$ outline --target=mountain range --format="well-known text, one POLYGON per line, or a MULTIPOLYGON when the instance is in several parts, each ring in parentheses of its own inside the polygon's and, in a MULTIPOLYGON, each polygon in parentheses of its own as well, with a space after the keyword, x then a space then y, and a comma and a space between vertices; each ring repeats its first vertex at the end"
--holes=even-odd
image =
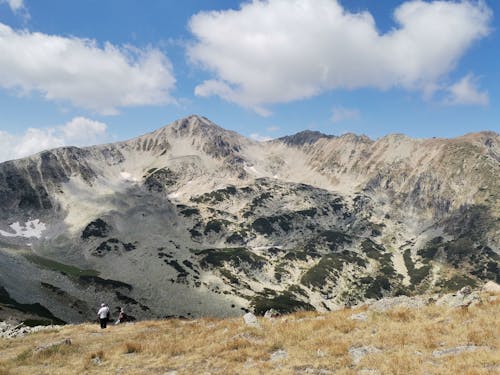
POLYGON ((122 306, 135 318, 234 316, 250 309, 260 314, 271 308, 285 312, 300 309, 325 311, 387 296, 448 292, 489 280, 500 282, 500 136, 493 132, 475 133, 452 139, 413 139, 397 133, 375 140, 352 134, 332 136, 310 131, 260 143, 220 127, 203 117, 192 115, 146 135, 128 141, 82 148, 68 147, 45 151, 30 157, 0 163, 0 319, 15 314, 26 320, 77 322, 94 319, 96 307, 104 301, 113 307, 122 306))

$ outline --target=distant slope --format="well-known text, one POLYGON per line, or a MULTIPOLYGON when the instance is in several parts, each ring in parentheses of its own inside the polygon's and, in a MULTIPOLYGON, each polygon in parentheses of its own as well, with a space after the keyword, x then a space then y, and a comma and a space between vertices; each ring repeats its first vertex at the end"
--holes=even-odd
POLYGON ((105 300, 114 307, 124 305, 136 317, 236 315, 251 308, 260 311, 279 302, 287 311, 299 308, 327 310, 369 299, 392 295, 451 290, 489 280, 500 281, 500 135, 490 132, 470 134, 454 139, 412 139, 402 135, 391 135, 375 140, 352 134, 336 137, 309 131, 267 142, 256 142, 221 128, 201 116, 192 116, 130 141, 84 148, 62 148, 43 152, 30 157, 0 164, 0 285, 12 299, 22 304, 40 303, 55 316, 66 321, 93 319, 95 307, 105 300))

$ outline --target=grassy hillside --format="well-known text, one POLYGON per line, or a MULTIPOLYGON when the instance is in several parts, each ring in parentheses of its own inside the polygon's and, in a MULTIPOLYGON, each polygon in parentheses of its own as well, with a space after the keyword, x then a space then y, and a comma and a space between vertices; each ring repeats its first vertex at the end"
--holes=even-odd
POLYGON ((367 306, 328 313, 302 312, 270 319, 259 318, 259 327, 247 326, 242 318, 216 319, 148 321, 112 326, 102 331, 96 323, 68 326, 13 339, 0 339, 0 374, 68 374, 72 373, 111 374, 350 374, 500 374, 500 295, 481 294, 481 302, 474 306, 454 308, 431 303, 421 308, 397 308, 378 313, 367 306), (71 343, 44 347, 69 337, 71 343))

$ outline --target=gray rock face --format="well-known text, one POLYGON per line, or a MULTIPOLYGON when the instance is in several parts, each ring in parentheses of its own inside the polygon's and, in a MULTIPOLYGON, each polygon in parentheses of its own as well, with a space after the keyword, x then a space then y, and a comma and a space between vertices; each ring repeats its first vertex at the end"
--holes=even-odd
POLYGON ((55 316, 69 322, 93 319, 94 308, 104 301, 115 307, 124 306, 131 315, 141 319, 169 316, 193 317, 202 315, 237 316, 250 309, 260 315, 273 308, 280 314, 297 310, 329 310, 367 300, 384 299, 373 309, 406 304, 404 294, 454 291, 489 281, 500 282, 499 260, 500 170, 500 137, 494 133, 471 134, 455 139, 416 140, 396 134, 375 141, 351 134, 333 137, 309 131, 262 144, 221 128, 201 116, 190 116, 149 134, 124 142, 85 148, 63 148, 0 164, 0 284, 19 306, 41 304, 55 316))

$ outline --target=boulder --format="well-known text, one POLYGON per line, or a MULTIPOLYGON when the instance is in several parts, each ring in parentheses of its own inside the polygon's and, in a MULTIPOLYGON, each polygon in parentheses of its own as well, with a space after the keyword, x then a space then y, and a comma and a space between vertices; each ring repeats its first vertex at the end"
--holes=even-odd
POLYGON ((483 287, 482 289, 484 292, 495 293, 500 293, 500 285, 492 281, 488 281, 483 287))
POLYGON ((253 313, 249 312, 243 316, 243 318, 245 323, 249 326, 256 327, 260 327, 257 318, 253 313))

